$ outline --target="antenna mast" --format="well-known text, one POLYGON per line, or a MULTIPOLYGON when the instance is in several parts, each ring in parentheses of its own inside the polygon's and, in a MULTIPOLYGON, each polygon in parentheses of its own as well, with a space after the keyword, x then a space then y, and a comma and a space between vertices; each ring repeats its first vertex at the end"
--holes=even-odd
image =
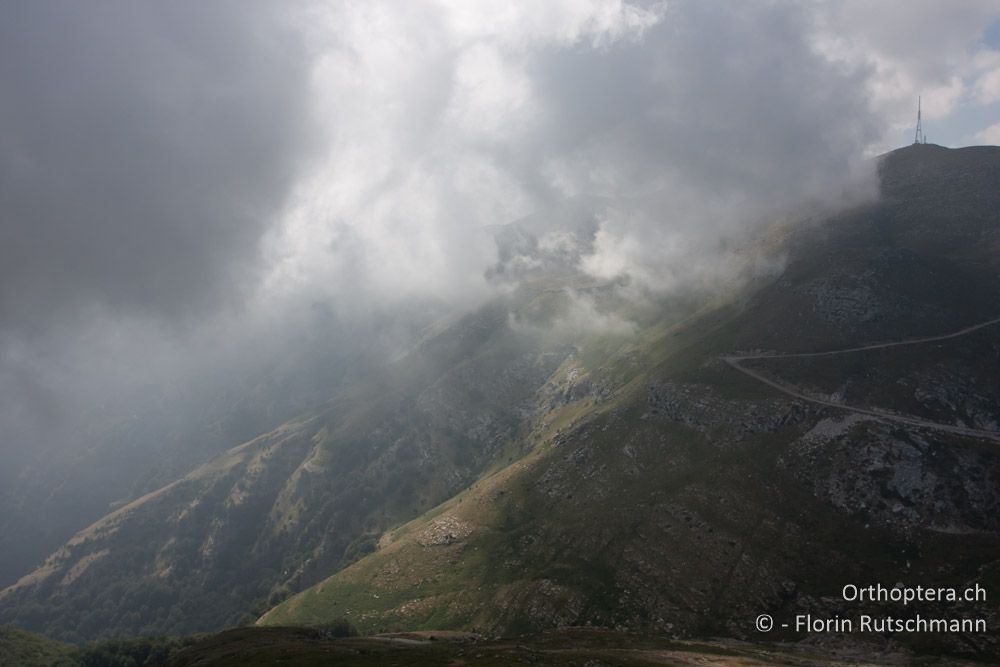
POLYGON ((919 144, 926 143, 926 138, 922 130, 921 107, 921 97, 918 95, 918 110, 914 144, 919 144))

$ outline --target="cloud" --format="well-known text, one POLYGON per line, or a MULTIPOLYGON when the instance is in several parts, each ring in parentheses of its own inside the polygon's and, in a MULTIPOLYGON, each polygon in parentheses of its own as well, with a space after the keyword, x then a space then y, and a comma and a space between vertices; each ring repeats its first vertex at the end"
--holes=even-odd
MULTIPOLYGON (((536 218, 554 214, 564 200, 598 196, 615 200, 614 216, 599 207, 582 214, 581 219, 602 218, 601 251, 618 239, 625 245, 614 251, 636 276, 655 274, 654 265, 672 265, 673 282, 684 272, 680 256, 708 252, 712 243, 786 207, 842 197, 845 182, 856 176, 861 152, 879 136, 879 120, 868 104, 865 71, 830 61, 811 44, 813 15, 805 8, 767 3, 735 7, 718 3, 565 2, 537 6, 478 3, 338 6, 311 21, 319 55, 315 72, 318 113, 329 121, 325 166, 299 188, 284 226, 269 239, 276 261, 269 283, 276 290, 311 284, 339 297, 381 302, 429 294, 453 300, 489 292, 483 269, 496 263, 496 246, 484 229, 536 212, 536 218), (627 249, 642 247, 644 258, 627 249)), ((583 266, 607 268, 609 260, 591 257, 583 266)))
POLYGON ((301 183, 284 225, 271 237, 270 254, 278 258, 268 284, 279 291, 314 287, 339 299, 386 302, 430 295, 450 301, 481 297, 488 289, 483 270, 495 261, 495 244, 485 228, 523 216, 552 199, 551 186, 538 172, 549 142, 545 137, 546 94, 532 69, 545 52, 582 45, 598 51, 639 37, 657 18, 656 8, 642 9, 614 0, 588 2, 554 2, 539 6, 476 3, 436 3, 337 5, 311 17, 311 40, 318 52, 314 74, 316 115, 328 119, 326 161, 314 176, 301 183), (350 295, 339 288, 350 283, 350 295))
MULTIPOLYGON (((816 3, 816 45, 830 58, 870 69, 867 85, 874 104, 897 129, 913 128, 917 95, 922 96, 924 118, 934 120, 946 119, 966 103, 984 103, 984 87, 989 88, 989 72, 983 69, 993 50, 981 40, 986 27, 1000 19, 1000 7, 992 0, 972 0, 960 3, 944 3, 933 0, 890 0, 874 3, 857 0, 816 3)), ((890 135, 877 147, 879 151, 889 148, 897 136, 890 135)))
POLYGON ((241 296, 259 269, 257 241, 270 224, 297 172, 307 125, 307 70, 300 38, 270 4, 226 1, 208 5, 107 2, 89 6, 46 2, 5 5, 0 28, 0 327, 6 331, 49 326, 61 314, 91 306, 174 319, 221 306, 241 296))
POLYGON ((975 138, 984 144, 989 145, 1000 145, 1000 123, 996 123, 976 133, 975 138))
MULTIPOLYGON (((930 2, 916 11, 898 4, 911 33, 901 39, 892 12, 857 3, 577 0, 511 3, 469 1, 262 3, 231 1, 203 5, 111 2, 86 7, 38 2, 4 6, 0 22, 0 399, 1 423, 27 435, 58 414, 67 433, 125 395, 131 411, 162 387, 245 382, 271 358, 297 354, 296 369, 324 350, 375 359, 439 310, 468 308, 534 270, 573 270, 637 293, 703 286, 733 276, 730 246, 770 220, 812 207, 841 205, 865 191, 864 154, 885 143, 888 126, 912 115, 912 91, 926 88, 929 114, 941 113, 974 88, 992 96, 990 60, 974 42, 990 7, 972 2, 947 11, 930 2)), ((574 320, 598 316, 584 303, 574 320)))
POLYGON ((985 49, 976 54, 974 61, 976 72, 976 79, 974 85, 974 92, 976 101, 982 104, 988 104, 1000 102, 1000 51, 985 49))

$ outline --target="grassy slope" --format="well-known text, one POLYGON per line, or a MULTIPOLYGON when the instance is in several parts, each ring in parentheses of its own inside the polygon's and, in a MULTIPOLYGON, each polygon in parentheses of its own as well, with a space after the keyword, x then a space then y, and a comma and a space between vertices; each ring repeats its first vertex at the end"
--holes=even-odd
MULTIPOLYGON (((420 559, 421 570, 404 575, 416 579, 424 598, 448 586, 437 571, 442 563, 456 567, 446 568, 448 582, 502 580, 504 575, 496 570, 496 548, 504 541, 503 526, 513 521, 512 508, 497 500, 506 496, 517 497, 530 485, 539 463, 557 453, 568 432, 579 427, 581 422, 613 412, 622 399, 602 402, 590 395, 579 399, 553 405, 524 437, 525 442, 539 443, 515 463, 497 468, 464 491, 421 517, 388 533, 381 542, 384 547, 378 554, 411 564, 417 563, 409 556, 424 553, 419 541, 428 524, 444 516, 453 517, 460 523, 477 527, 476 539, 485 541, 466 551, 463 542, 435 545, 431 550, 435 557, 426 562, 420 559), (502 530, 495 531, 490 528, 498 523, 502 530)), ((317 621, 351 612, 354 603, 387 611, 406 600, 399 596, 395 586, 386 586, 384 595, 369 591, 365 582, 376 573, 371 570, 376 559, 367 559, 342 573, 347 587, 333 595, 327 592, 327 581, 268 613, 268 622, 281 623, 287 610, 301 610, 304 616, 288 611, 298 621, 317 621)), ((569 383, 567 377, 572 370, 583 370, 589 375, 601 374, 601 381, 618 386, 640 385, 641 369, 653 360, 640 356, 640 350, 662 350, 655 344, 643 345, 644 341, 661 341, 668 336, 654 327, 642 335, 639 343, 629 342, 615 351, 614 362, 605 367, 587 366, 602 357, 598 354, 585 352, 560 368, 548 384, 551 392, 569 383)), ((449 620, 439 619, 426 623, 426 627, 449 627, 463 622, 462 617, 449 620)), ((608 347, 609 341, 597 339, 586 350, 608 347)), ((362 621, 361 628, 372 629, 362 621)))
POLYGON ((44 637, 15 628, 0 626, 0 665, 10 666, 31 667, 52 664, 58 659, 69 654, 72 648, 70 645, 48 639, 44 637))
MULTIPOLYGON (((626 366, 646 368, 626 382, 618 399, 580 412, 570 433, 546 431, 538 436, 542 444, 523 459, 485 479, 432 512, 397 531, 391 545, 270 611, 261 621, 270 624, 312 622, 343 615, 367 631, 407 628, 478 628, 494 632, 526 631, 585 618, 599 624, 666 626, 657 619, 641 618, 651 607, 674 610, 672 621, 691 629, 724 600, 734 578, 752 577, 752 572, 740 573, 734 559, 751 550, 767 561, 767 554, 796 534, 829 527, 834 536, 853 532, 843 521, 799 491, 794 483, 775 485, 773 468, 781 443, 772 438, 754 438, 733 452, 717 446, 712 436, 669 421, 642 418, 646 411, 643 389, 649 379, 666 373, 720 389, 729 399, 761 398, 761 389, 735 375, 701 367, 700 349, 732 334, 726 326, 685 347, 683 340, 697 338, 677 331, 676 356, 663 355, 667 340, 651 337, 648 357, 635 364, 636 349, 610 363, 612 373, 626 366), (444 515, 472 527, 472 534, 451 544, 427 544, 426 531, 444 515), (798 505, 801 517, 819 518, 814 525, 796 525, 767 506, 798 505), (623 589, 632 575, 637 585, 646 576, 648 591, 632 592, 623 589)), ((879 558, 881 539, 863 534, 857 542, 840 544, 841 559, 850 547, 870 555, 869 566, 879 558)), ((830 556, 821 547, 813 553, 798 552, 814 566, 830 556)), ((803 572, 822 572, 822 568, 806 566, 803 572)), ((895 560, 885 553, 890 568, 895 560)))

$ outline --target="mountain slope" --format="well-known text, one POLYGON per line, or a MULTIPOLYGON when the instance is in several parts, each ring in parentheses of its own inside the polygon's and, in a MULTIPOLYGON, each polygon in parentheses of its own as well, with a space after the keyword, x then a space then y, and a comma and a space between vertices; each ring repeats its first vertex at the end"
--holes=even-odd
POLYGON ((515 302, 529 308, 534 299, 554 299, 543 290, 493 304, 450 324, 380 374, 341 392, 321 410, 301 417, 217 457, 187 475, 118 509, 79 533, 46 560, 43 565, 0 593, 0 619, 58 637, 74 640, 141 633, 183 633, 225 627, 332 572, 374 548, 374 542, 385 529, 422 512, 463 488, 497 457, 533 408, 534 391, 564 359, 569 348, 530 326, 514 326, 515 302))
MULTIPOLYGON (((790 260, 782 276, 676 326, 644 337, 592 368, 611 400, 580 393, 571 419, 555 430, 544 416, 534 424, 535 447, 526 456, 381 540, 379 550, 264 614, 261 624, 300 624, 343 616, 364 629, 464 628, 502 634, 562 625, 594 624, 669 633, 755 636, 752 620, 764 611, 787 623, 799 612, 821 615, 901 612, 876 605, 848 605, 837 598, 844 584, 983 585, 990 591, 1000 583, 1000 454, 993 441, 896 423, 794 398, 731 367, 720 357, 737 353, 822 351, 952 332, 1000 316, 1000 148, 949 149, 915 145, 886 155, 881 163, 882 197, 878 202, 791 230, 784 242, 790 260)), ((957 338, 914 363, 915 350, 887 348, 857 363, 760 361, 775 378, 847 397, 852 404, 885 407, 923 419, 995 429, 1000 327, 984 327, 975 336, 957 338)), ((996 653, 994 636, 898 636, 903 641, 944 650, 996 653)), ((951 608, 956 615, 976 614, 998 623, 995 606, 951 608)))

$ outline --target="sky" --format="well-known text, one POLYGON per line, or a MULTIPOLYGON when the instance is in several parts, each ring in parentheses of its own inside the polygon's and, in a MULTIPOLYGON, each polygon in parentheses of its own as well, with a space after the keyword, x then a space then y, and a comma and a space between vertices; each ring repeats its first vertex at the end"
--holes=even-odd
POLYGON ((396 346, 417 314, 472 307, 503 288, 489 278, 499 256, 489 229, 529 216, 543 220, 543 247, 572 256, 582 272, 607 281, 624 277, 647 290, 668 291, 724 273, 719 247, 784 214, 810 206, 835 206, 872 193, 870 156, 911 143, 918 95, 923 98, 924 130, 932 142, 950 146, 1000 142, 1000 2, 923 0, 759 1, 548 0, 539 2, 411 1, 147 3, 104 0, 92 3, 32 2, 0 5, 0 422, 5 433, 0 454, 69 445, 96 410, 135 403, 165 387, 197 386, 299 347, 310 353, 323 344, 348 353, 396 346), (587 222, 583 239, 556 225, 565 209, 587 222))
POLYGON ((828 4, 820 9, 823 25, 817 42, 830 57, 871 68, 867 83, 874 109, 883 114, 889 130, 873 145, 876 152, 913 142, 916 119, 916 97, 923 97, 923 127, 929 142, 951 147, 1000 143, 1000 73, 1000 3, 994 1, 945 3, 924 1, 882 0, 875 2, 848 0, 828 4))

